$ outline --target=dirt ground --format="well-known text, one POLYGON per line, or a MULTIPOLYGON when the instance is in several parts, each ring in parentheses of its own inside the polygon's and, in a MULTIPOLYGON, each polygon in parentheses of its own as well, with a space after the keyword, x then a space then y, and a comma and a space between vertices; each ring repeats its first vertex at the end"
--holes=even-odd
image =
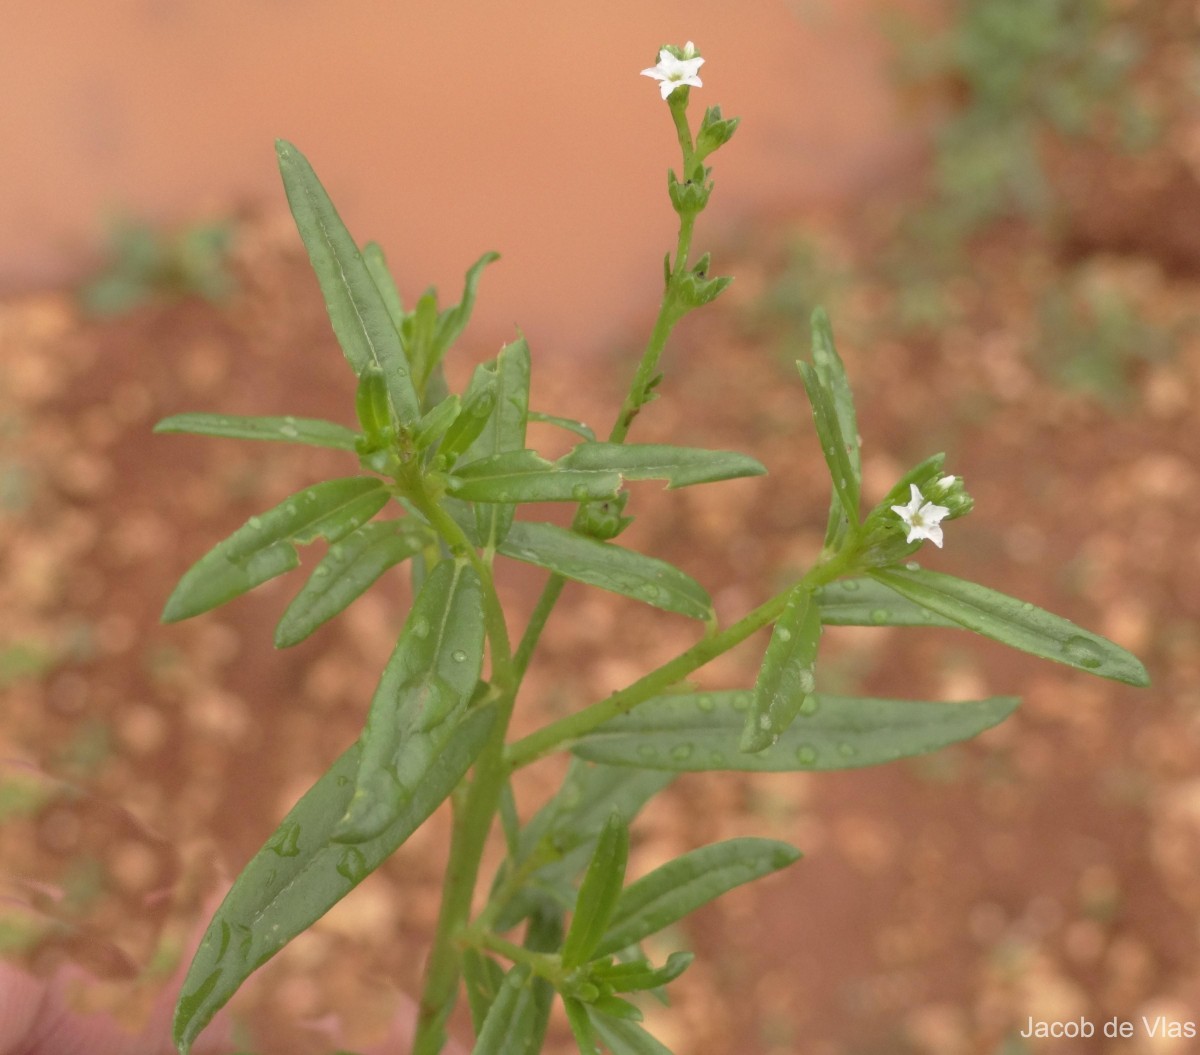
MULTIPOLYGON (((637 822, 631 877, 699 844, 748 833, 791 840, 807 855, 786 873, 738 890, 683 924, 655 953, 688 946, 698 952, 670 1010, 647 1007, 647 1026, 679 1055, 956 1055, 977 1052, 1191 1052, 1197 1042, 1150 1037, 1147 1023, 1200 1021, 1200 478, 1200 330, 1186 322, 1200 295, 1200 242, 1165 224, 1158 236, 1126 221, 1130 213, 1194 215, 1200 154, 1170 147, 1144 164, 1173 167, 1181 180, 1097 180, 1075 203, 1073 254, 1087 251, 1096 273, 1181 334, 1171 356, 1130 366, 1117 404, 1054 382, 1035 349, 1035 294, 1074 263, 1017 228, 999 228, 974 249, 972 273, 954 284, 952 325, 899 338, 877 330, 895 294, 879 282, 855 281, 836 290, 833 320, 859 401, 866 500, 877 501, 908 466, 940 449, 977 500, 974 514, 949 526, 945 551, 921 553, 925 565, 975 579, 1063 614, 1139 653, 1154 680, 1148 691, 1102 682, 953 631, 830 630, 819 675, 821 689, 951 699, 1013 692, 1025 700, 1014 718, 970 744, 874 770, 825 775, 686 775, 637 822), (1131 1041, 1022 1042, 1012 1034, 1030 1019, 1103 1022, 1115 1016, 1136 1024, 1131 1041)), ((164 300, 110 321, 86 318, 69 290, 24 296, 0 305, 0 825, 6 940, 49 926, 34 966, 79 961, 98 979, 79 998, 135 1020, 173 967, 206 899, 260 846, 284 811, 356 734, 408 600, 404 576, 392 572, 340 619, 287 653, 271 648, 272 626, 299 582, 291 575, 201 618, 165 628, 156 620, 175 579, 220 537, 295 489, 353 467, 336 453, 149 434, 158 418, 183 410, 322 416, 350 423, 353 389, 287 216, 246 217, 234 244, 237 291, 225 304, 164 300)), ((895 210, 876 199, 834 212, 771 216, 716 262, 738 280, 717 306, 688 321, 669 350, 661 399, 637 422, 633 438, 747 450, 768 465, 770 477, 669 493, 638 485, 629 540, 691 572, 710 589, 723 621, 738 617, 816 555, 824 525, 828 484, 795 368, 796 321, 761 318, 762 298, 779 287, 793 232, 802 230, 832 269, 857 270, 891 234, 895 210)), ((339 1015, 363 1045, 416 985, 435 914, 447 828, 444 810, 334 911, 277 957, 235 1003, 249 1043, 264 1055, 324 1050, 306 1023, 339 1015)), ((551 622, 516 721, 521 732, 623 685, 693 642, 693 625, 573 586, 551 622)), ((589 360, 534 353, 534 406, 606 427, 629 374, 639 335, 589 360)), ((706 687, 749 685, 765 641, 756 639, 701 674, 706 687)), ((551 790, 562 766, 554 759, 526 773, 517 795, 526 813, 551 790)), ((518 629, 541 583, 518 569, 506 580, 518 629)), ((468 335, 448 366, 454 383, 494 352, 468 335)), ((554 454, 563 438, 537 428, 533 445, 554 454)), ((575 1050, 556 1020, 551 1053, 575 1050)))

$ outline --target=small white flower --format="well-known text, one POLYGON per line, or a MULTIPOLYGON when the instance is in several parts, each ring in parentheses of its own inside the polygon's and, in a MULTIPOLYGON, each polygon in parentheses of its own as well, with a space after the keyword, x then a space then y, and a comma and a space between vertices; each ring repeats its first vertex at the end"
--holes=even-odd
POLYGON ((659 86, 664 100, 678 87, 685 85, 701 87, 702 83, 698 75, 699 68, 705 61, 704 57, 697 56, 693 42, 688 41, 682 51, 684 58, 679 58, 667 48, 660 49, 658 65, 641 71, 641 75, 652 77, 661 82, 659 86))
POLYGON ((941 490, 945 490, 952 486, 956 479, 956 475, 947 475, 937 481, 937 487, 941 490))
POLYGON ((890 507, 902 520, 908 528, 907 543, 919 539, 928 539, 941 549, 943 542, 943 533, 940 523, 949 513, 949 508, 926 502, 919 488, 914 484, 910 484, 911 500, 907 505, 895 505, 890 507))

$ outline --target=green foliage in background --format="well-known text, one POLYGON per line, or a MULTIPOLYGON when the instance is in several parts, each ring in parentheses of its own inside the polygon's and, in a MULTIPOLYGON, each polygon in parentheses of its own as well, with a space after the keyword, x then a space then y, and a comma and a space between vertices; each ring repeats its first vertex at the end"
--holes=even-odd
POLYGON ((233 229, 230 223, 197 224, 171 235, 147 223, 130 218, 121 218, 112 225, 107 251, 108 261, 101 273, 80 287, 79 300, 86 311, 101 316, 120 315, 153 300, 166 297, 198 296, 215 302, 227 296, 234 290, 234 280, 227 264, 233 229))

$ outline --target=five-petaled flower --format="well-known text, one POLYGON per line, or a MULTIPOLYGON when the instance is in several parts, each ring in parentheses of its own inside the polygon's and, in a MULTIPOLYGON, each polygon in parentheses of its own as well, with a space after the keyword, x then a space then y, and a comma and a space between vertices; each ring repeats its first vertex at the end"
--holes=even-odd
POLYGON ((915 484, 911 484, 911 501, 906 505, 894 505, 890 508, 899 516, 908 529, 907 542, 927 538, 940 548, 943 544, 943 533, 940 523, 951 511, 948 507, 938 505, 926 501, 920 490, 915 484))
POLYGON ((704 58, 697 55, 693 42, 688 41, 679 55, 666 46, 659 51, 658 62, 656 66, 641 71, 641 75, 650 76, 661 82, 659 86, 664 100, 677 88, 684 85, 701 87, 702 83, 698 75, 699 67, 705 62, 704 58))

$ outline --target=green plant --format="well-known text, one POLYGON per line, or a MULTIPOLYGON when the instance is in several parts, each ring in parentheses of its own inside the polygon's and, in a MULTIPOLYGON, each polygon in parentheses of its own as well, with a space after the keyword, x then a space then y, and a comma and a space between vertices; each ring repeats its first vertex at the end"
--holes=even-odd
POLYGON ((234 284, 227 262, 232 230, 229 224, 221 223, 193 225, 171 236, 146 223, 124 218, 114 223, 109 240, 110 262, 100 274, 86 283, 78 294, 85 310, 97 315, 118 315, 154 298, 197 295, 209 300, 219 300, 232 292, 234 284))
POLYGON ((757 460, 735 452, 626 442, 639 413, 655 398, 661 353, 676 322, 720 294, 731 279, 709 276, 709 255, 692 260, 693 229, 713 190, 707 159, 730 139, 738 123, 711 106, 693 131, 686 111, 702 60, 691 46, 663 49, 649 74, 660 80, 681 149, 681 174, 668 173, 668 193, 680 223, 675 251, 665 259, 663 300, 652 332, 606 441, 575 421, 529 408, 530 352, 520 337, 477 368, 462 393, 449 393, 440 364, 468 319, 488 253, 469 270, 461 303, 441 309, 433 292, 405 309, 377 245, 356 246, 306 159, 285 141, 276 150, 288 199, 321 286, 338 340, 358 379, 357 430, 325 420, 182 414, 159 423, 158 431, 289 442, 339 449, 358 461, 359 474, 315 484, 251 519, 187 571, 164 608, 168 622, 199 615, 298 565, 296 546, 324 538, 330 547, 277 624, 276 644, 293 645, 344 608, 390 567, 409 562, 415 598, 372 701, 363 733, 301 799, 236 880, 194 957, 177 1006, 174 1037, 182 1054, 243 980, 377 868, 445 800, 454 810, 450 856, 414 1043, 416 1055, 439 1052, 460 987, 468 997, 478 1054, 539 1051, 553 1002, 560 1000, 581 1052, 648 1053, 666 1050, 643 1029, 632 995, 660 991, 689 966, 687 952, 651 964, 640 944, 719 894, 795 862, 800 852, 773 839, 743 838, 700 847, 625 886, 630 824, 641 807, 679 772, 828 770, 877 764, 967 739, 1007 717, 1019 701, 1002 697, 954 703, 833 696, 816 691, 818 648, 823 624, 962 627, 1082 671, 1140 686, 1149 681, 1140 661, 1119 647, 1033 605, 910 562, 923 540, 943 543, 943 526, 970 511, 972 501, 939 453, 905 473, 882 503, 862 516, 858 428, 851 391, 825 314, 813 313, 811 360, 797 363, 834 489, 823 550, 812 568, 738 620, 720 626, 705 588, 681 570, 616 543, 629 522, 627 481, 657 479, 676 489, 765 473, 757 460), (546 623, 568 578, 696 620, 697 642, 631 684, 511 742, 508 724, 546 623), (773 628, 756 684, 744 691, 694 692, 684 679, 766 626, 773 628), (493 570, 502 559, 550 572, 520 640, 511 641, 493 570), (563 750, 575 756, 559 791, 532 816, 518 816, 510 781, 524 766, 563 750), (525 447, 530 420, 559 424, 580 441, 554 462, 525 447), (484 846, 497 821, 507 850, 483 909, 471 915, 484 846), (520 505, 550 500, 577 507, 571 529, 515 517, 520 505))

